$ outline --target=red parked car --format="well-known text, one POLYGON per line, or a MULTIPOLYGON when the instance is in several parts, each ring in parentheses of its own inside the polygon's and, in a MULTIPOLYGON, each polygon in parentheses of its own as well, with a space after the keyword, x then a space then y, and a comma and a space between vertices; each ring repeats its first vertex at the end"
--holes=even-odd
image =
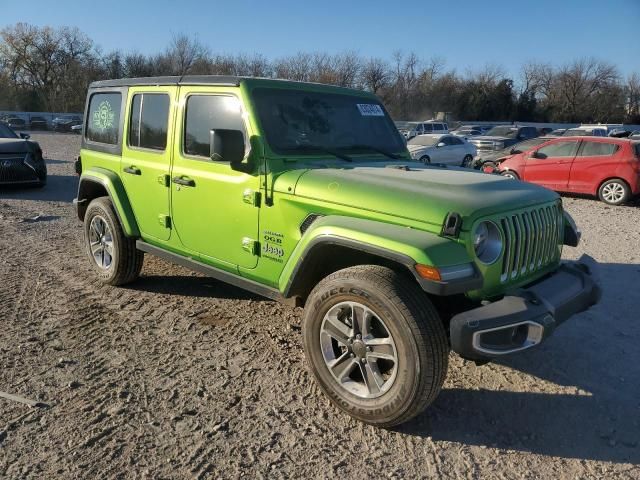
POLYGON ((556 191, 587 194, 598 196, 602 202, 612 205, 618 205, 628 201, 631 197, 640 194, 640 143, 626 139, 603 137, 558 137, 526 151, 502 158, 496 170, 504 176, 531 182, 556 191))

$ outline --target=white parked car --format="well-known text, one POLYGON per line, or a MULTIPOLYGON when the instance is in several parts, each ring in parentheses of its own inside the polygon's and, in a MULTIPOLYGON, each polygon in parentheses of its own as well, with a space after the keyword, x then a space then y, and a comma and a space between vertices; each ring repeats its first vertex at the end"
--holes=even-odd
POLYGON ((477 153, 476 147, 460 137, 448 134, 427 134, 416 136, 407 142, 408 149, 413 159, 426 163, 437 163, 460 166, 470 166, 477 153))
POLYGON ((429 121, 419 122, 407 122, 399 127, 399 131, 404 135, 407 140, 409 140, 419 135, 428 134, 442 134, 449 133, 447 123, 430 120, 429 121))

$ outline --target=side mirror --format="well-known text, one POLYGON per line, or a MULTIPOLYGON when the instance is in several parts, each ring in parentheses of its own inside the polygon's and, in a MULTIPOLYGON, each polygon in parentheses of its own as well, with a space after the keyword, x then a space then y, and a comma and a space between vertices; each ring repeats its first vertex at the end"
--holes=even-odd
POLYGON ((521 154, 522 152, 522 151, 516 148, 515 148, 510 151, 511 154, 521 154))
POLYGON ((539 155, 537 150, 535 150, 530 153, 530 158, 543 158, 539 155))
POLYGON ((232 168, 238 170, 242 169, 242 162, 245 156, 245 146, 244 135, 242 131, 238 130, 220 129, 210 130, 210 158, 214 161, 220 161, 229 162, 232 168))
POLYGON ((446 146, 447 145, 443 142, 439 142, 437 145, 438 148, 446 146))
POLYGON ((30 138, 30 134, 20 132, 22 133, 19 134, 21 138, 26 140, 30 138))

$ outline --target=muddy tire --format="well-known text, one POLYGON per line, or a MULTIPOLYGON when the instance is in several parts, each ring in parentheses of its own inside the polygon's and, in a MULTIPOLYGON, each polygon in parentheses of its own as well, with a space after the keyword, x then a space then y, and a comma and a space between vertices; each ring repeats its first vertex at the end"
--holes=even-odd
POLYGON ((328 276, 315 287, 307 300, 303 321, 303 342, 308 363, 321 388, 335 405, 357 419, 376 426, 389 427, 405 422, 415 416, 434 400, 440 391, 446 375, 449 349, 447 335, 438 314, 426 295, 410 277, 385 267, 368 265, 343 269, 328 276))
POLYGON ((111 285, 124 285, 138 278, 143 265, 144 253, 136 249, 135 240, 125 236, 115 211, 108 197, 102 197, 92 200, 86 211, 84 222, 84 242, 90 263, 102 282, 111 285))

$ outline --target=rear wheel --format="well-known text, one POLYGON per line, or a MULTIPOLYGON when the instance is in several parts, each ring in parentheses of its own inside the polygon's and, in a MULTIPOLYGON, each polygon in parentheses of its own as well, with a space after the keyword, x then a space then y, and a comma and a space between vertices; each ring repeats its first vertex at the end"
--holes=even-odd
POLYGON ((515 172, 508 170, 503 172, 500 174, 504 177, 512 179, 517 180, 519 179, 518 175, 515 172))
POLYGON ((465 157, 463 159, 461 166, 467 168, 471 168, 473 160, 473 157, 470 155, 465 155, 465 157))
POLYGON ((619 205, 628 201, 631 195, 631 192, 629 187, 625 181, 620 179, 613 179, 605 182, 601 185, 598 191, 598 196, 601 201, 610 205, 619 205))
POLYGON ((135 239, 125 236, 114 209, 108 197, 102 197, 92 200, 85 213, 84 224, 84 239, 90 263, 102 282, 111 285, 122 285, 137 279, 142 268, 144 256, 142 252, 135 248, 135 239))
POLYGON ((427 155, 423 155, 425 156, 420 157, 419 161, 425 164, 430 164, 430 157, 427 155))
POLYGON ((409 278, 386 267, 370 265, 347 268, 334 273, 322 280, 310 294, 305 309, 303 323, 303 338, 306 357, 312 371, 321 388, 335 405, 357 419, 373 425, 388 427, 405 422, 419 413, 437 397, 446 376, 449 349, 447 337, 441 320, 425 293, 409 278))

